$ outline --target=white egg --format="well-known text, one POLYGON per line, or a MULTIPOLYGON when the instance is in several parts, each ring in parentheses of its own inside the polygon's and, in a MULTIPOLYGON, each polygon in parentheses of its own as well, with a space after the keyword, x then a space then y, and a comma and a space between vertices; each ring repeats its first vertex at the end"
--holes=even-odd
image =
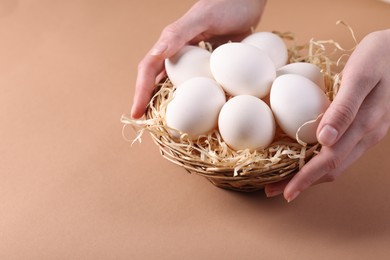
POLYGON ((189 79, 195 77, 204 77, 213 78, 210 69, 210 57, 211 53, 205 49, 195 46, 185 45, 180 51, 170 58, 165 60, 165 66, 166 72, 168 77, 175 86, 177 86, 189 79))
POLYGON ((324 79, 323 75, 320 70, 317 66, 311 63, 303 62, 298 62, 294 63, 291 63, 277 69, 276 73, 277 77, 286 74, 297 74, 305 77, 311 80, 323 90, 325 90, 325 86, 324 79))
POLYGON ((213 79, 202 77, 196 77, 186 81, 179 86, 173 98, 167 106, 166 113, 166 122, 167 126, 173 129, 169 132, 176 138, 180 137, 181 133, 180 132, 188 134, 189 138, 196 139, 201 135, 206 134, 216 128, 219 114, 221 108, 226 101, 225 94, 222 88, 213 79))
POLYGON ((276 78, 272 86, 270 96, 270 105, 277 122, 283 131, 289 136, 294 139, 299 128, 305 124, 300 130, 299 133, 299 139, 309 144, 317 142, 316 132, 320 119, 313 123, 306 124, 306 122, 317 119, 319 115, 325 112, 330 103, 330 102, 324 92, 312 81, 302 76, 294 74, 286 74, 276 78))
POLYGON ((243 95, 243 94, 256 96, 261 98, 269 94, 271 85, 276 76, 276 71, 271 60, 266 53, 252 46, 241 43, 228 43, 218 47, 211 53, 210 64, 211 71, 216 81, 231 95, 243 95))
POLYGON ((286 45, 281 37, 273 33, 269 32, 258 32, 250 35, 245 38, 242 42, 243 43, 252 45, 264 51, 269 55, 275 66, 276 69, 287 64, 288 60, 288 51, 286 45))
POLYGON ((261 99, 248 95, 239 95, 228 100, 222 108, 218 120, 219 131, 223 139, 229 146, 235 150, 239 150, 248 149, 253 150, 266 148, 271 143, 274 138, 275 132, 275 121, 271 110, 261 99))

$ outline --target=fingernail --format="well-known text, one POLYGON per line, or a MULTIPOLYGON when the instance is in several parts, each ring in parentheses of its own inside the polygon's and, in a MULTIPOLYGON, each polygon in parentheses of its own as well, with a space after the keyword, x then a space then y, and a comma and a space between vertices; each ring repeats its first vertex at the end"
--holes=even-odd
POLYGON ((136 111, 136 107, 133 105, 130 111, 131 118, 136 119, 139 117, 136 111))
POLYGON ((152 49, 150 54, 154 56, 157 56, 162 54, 168 47, 168 45, 166 44, 158 44, 152 49))
POLYGON ((297 198, 300 193, 299 191, 295 191, 291 196, 287 198, 287 202, 289 203, 293 201, 293 200, 297 198))
POLYGON ((133 106, 130 111, 131 118, 135 119, 133 118, 135 118, 134 106, 133 106))
POLYGON ((329 125, 325 125, 321 130, 318 136, 319 141, 322 145, 327 146, 332 146, 336 141, 338 135, 338 131, 333 127, 329 125))
POLYGON ((265 193, 268 198, 277 196, 283 193, 283 190, 274 190, 268 191, 269 190, 265 191, 265 193))

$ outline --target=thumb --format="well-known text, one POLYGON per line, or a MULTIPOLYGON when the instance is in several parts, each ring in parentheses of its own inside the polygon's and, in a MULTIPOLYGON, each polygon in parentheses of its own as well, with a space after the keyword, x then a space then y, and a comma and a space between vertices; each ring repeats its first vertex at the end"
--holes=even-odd
POLYGON ((205 27, 204 19, 202 19, 200 14, 191 9, 187 13, 178 20, 167 26, 163 30, 158 40, 150 52, 150 55, 157 56, 161 58, 168 58, 172 56, 182 48, 186 44, 195 38, 198 38, 200 34, 202 34, 206 28, 205 27))
POLYGON ((337 142, 354 120, 357 113, 366 97, 378 83, 380 79, 380 71, 373 64, 378 63, 373 58, 372 52, 378 48, 375 43, 376 37, 365 37, 356 48, 348 60, 343 71, 343 75, 340 88, 334 100, 325 113, 317 129, 317 137, 319 142, 325 146, 331 146, 337 142))
POLYGON ((167 26, 162 32, 159 39, 154 46, 138 65, 138 73, 136 81, 134 98, 131 112, 132 118, 138 118, 142 116, 151 97, 158 77, 164 69, 164 59, 171 57, 176 53, 188 42, 203 32, 203 26, 201 21, 198 22, 199 17, 189 12, 175 22, 167 26))
MULTIPOLYGON (((345 69, 339 92, 325 113, 317 129, 317 138, 320 143, 325 146, 332 146, 338 141, 354 120, 364 100, 371 90, 374 84, 368 84, 369 77, 365 76, 366 72, 362 72, 362 68, 364 71, 364 65, 360 67, 361 63, 357 62, 353 64, 345 69)), ((352 62, 358 61, 357 59, 352 62)))

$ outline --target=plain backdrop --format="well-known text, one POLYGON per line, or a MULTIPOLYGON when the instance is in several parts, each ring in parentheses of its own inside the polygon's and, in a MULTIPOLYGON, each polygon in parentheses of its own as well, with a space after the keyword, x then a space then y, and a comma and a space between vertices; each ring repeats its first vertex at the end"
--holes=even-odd
MULTIPOLYGON (((385 259, 390 255, 389 243, 390 239, 389 172, 390 135, 370 150, 333 183, 316 186, 303 193, 296 201, 288 204, 280 197, 267 199, 261 191, 249 194, 227 191, 215 187, 202 177, 190 174, 162 158, 147 133, 141 143, 132 146, 122 138, 120 116, 130 111, 138 63, 158 37, 163 27, 180 17, 196 1, 190 0, 146 0, 142 1, 122 0, 0 0, 0 259, 263 259, 385 259)), ((273 30, 294 32, 298 42, 305 43, 312 39, 334 39, 347 48, 353 47, 352 39, 346 27, 334 25, 338 19, 345 21, 354 29, 358 40, 370 32, 390 27, 390 5, 374 0, 289 1, 269 0, 261 23, 257 30, 269 31, 273 30)), ((125 133, 131 138, 135 133, 130 130, 125 133)))

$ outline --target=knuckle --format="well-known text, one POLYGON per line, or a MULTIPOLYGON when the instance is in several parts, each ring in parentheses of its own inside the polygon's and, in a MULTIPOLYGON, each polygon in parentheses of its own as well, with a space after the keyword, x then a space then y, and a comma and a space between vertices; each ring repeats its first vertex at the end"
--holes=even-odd
POLYGON ((379 136, 380 140, 381 140, 386 137, 389 132, 389 126, 390 125, 386 124, 379 130, 379 136))
POLYGON ((309 178, 304 178, 306 179, 302 180, 301 185, 303 188, 303 189, 307 189, 308 188, 314 184, 316 180, 312 177, 307 177, 309 178))
POLYGON ((145 66, 145 64, 144 60, 141 60, 138 64, 138 68, 137 66, 138 70, 138 71, 142 71, 145 66))
POLYGON ((173 22, 175 23, 172 23, 166 26, 163 30, 164 33, 176 33, 178 28, 178 26, 177 22, 173 22))
POLYGON ((370 107, 367 109, 361 109, 364 116, 364 117, 360 116, 359 120, 356 120, 356 126, 360 128, 361 132, 365 134, 373 132, 379 132, 383 131, 385 114, 382 110, 370 107))
POLYGON ((355 106, 350 103, 340 103, 334 108, 334 112, 336 120, 341 124, 350 123, 352 122, 354 118, 356 113, 355 110, 355 106))
POLYGON ((364 66, 362 66, 358 68, 354 68, 356 72, 355 71, 354 78, 354 82, 353 80, 354 85, 353 88, 354 88, 356 92, 354 94, 358 96, 362 95, 362 93, 368 94, 367 91, 367 86, 372 86, 376 84, 376 80, 377 80, 375 76, 373 76, 372 71, 367 70, 364 66))
POLYGON ((323 179, 324 182, 334 182, 336 180, 336 176, 332 174, 328 174, 324 176, 323 179))
POLYGON ((370 144, 370 148, 371 147, 377 144, 381 141, 384 136, 384 133, 381 131, 380 131, 374 135, 372 140, 370 144))
POLYGON ((387 134, 388 132, 388 127, 381 127, 373 133, 370 137, 371 138, 366 138, 363 140, 362 141, 365 149, 371 148, 372 147, 379 143, 387 134))
POLYGON ((181 39, 181 35, 182 35, 180 31, 181 26, 179 22, 177 21, 171 24, 170 24, 163 29, 162 33, 162 37, 164 38, 168 38, 170 42, 171 41, 178 41, 181 39))
POLYGON ((143 71, 147 66, 148 68, 148 63, 149 63, 146 57, 142 59, 138 64, 138 70, 139 72, 143 71))
POLYGON ((299 176, 300 174, 299 180, 299 184, 302 190, 304 190, 308 188, 314 184, 318 181, 318 177, 316 174, 310 173, 306 171, 305 167, 304 166, 298 174, 299 176))
POLYGON ((361 120, 363 124, 363 130, 365 130, 367 132, 377 129, 378 127, 382 125, 383 119, 383 115, 382 111, 372 111, 367 119, 368 120, 361 120))
POLYGON ((377 124, 377 119, 376 119, 371 116, 372 117, 362 120, 358 120, 360 121, 356 124, 359 126, 363 133, 365 133, 369 132, 374 129, 377 124))
POLYGON ((341 159, 337 156, 333 156, 327 160, 325 164, 325 168, 324 170, 328 173, 333 171, 339 167, 341 163, 341 159))

